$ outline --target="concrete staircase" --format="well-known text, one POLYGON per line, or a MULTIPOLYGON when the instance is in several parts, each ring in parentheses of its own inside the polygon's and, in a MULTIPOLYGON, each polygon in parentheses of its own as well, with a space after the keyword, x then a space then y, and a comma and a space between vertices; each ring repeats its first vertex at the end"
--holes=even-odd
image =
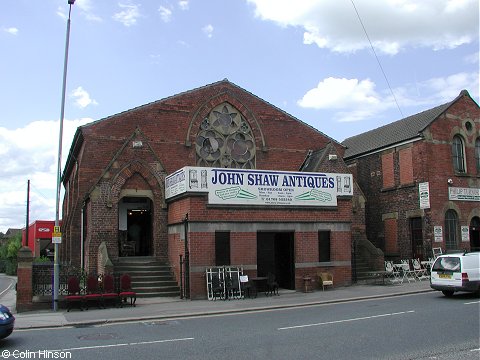
POLYGON ((379 279, 379 271, 384 271, 384 256, 382 251, 374 246, 366 237, 362 237, 355 242, 356 246, 355 251, 356 256, 355 261, 355 266, 356 282, 359 284, 365 284, 375 282, 379 279))
POLYGON ((114 271, 117 276, 127 272, 131 277, 132 285, 132 289, 137 293, 137 297, 180 297, 180 291, 179 287, 173 276, 171 269, 169 265, 161 262, 152 257, 130 257, 122 257, 114 265, 114 271))

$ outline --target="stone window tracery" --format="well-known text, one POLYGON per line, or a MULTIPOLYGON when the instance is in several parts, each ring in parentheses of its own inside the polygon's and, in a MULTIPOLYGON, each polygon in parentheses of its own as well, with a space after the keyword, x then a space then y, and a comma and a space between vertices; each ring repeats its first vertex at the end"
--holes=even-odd
POLYGON ((255 168, 256 147, 254 138, 249 124, 236 108, 228 103, 222 103, 214 108, 202 121, 195 143, 197 159, 197 166, 235 168, 244 168, 251 169, 255 168))

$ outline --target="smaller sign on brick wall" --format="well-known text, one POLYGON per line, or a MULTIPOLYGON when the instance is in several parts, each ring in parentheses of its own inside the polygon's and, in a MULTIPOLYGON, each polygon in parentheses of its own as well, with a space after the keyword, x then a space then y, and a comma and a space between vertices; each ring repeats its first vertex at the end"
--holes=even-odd
POLYGON ((434 241, 437 242, 442 242, 443 240, 443 230, 442 226, 434 226, 434 241))
POLYGON ((429 183, 427 182, 422 182, 424 183, 419 183, 419 197, 420 209, 426 209, 430 208, 430 202, 429 187, 429 183))

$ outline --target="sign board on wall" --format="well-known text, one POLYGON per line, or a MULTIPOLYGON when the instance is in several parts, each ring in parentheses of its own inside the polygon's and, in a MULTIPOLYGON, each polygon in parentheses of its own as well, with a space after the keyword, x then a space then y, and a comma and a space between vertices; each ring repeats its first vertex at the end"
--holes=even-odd
POLYGON ((429 183, 427 182, 422 182, 424 183, 419 183, 418 192, 419 190, 419 197, 420 209, 426 209, 430 208, 430 204, 429 187, 429 183))
POLYGON ((461 238, 462 242, 468 242, 470 241, 469 230, 469 226, 461 226, 461 238))
POLYGON ((449 190, 449 200, 466 201, 475 201, 480 202, 480 188, 466 188, 450 187, 449 190))
POLYGON ((285 172, 264 170, 215 168, 195 167, 184 167, 165 178, 165 195, 167 199, 186 192, 200 192, 207 193, 209 204, 265 205, 306 206, 337 206, 337 195, 353 195, 353 180, 351 174, 297 172, 285 172))
POLYGON ((443 242, 443 230, 442 226, 434 226, 434 242, 443 242))

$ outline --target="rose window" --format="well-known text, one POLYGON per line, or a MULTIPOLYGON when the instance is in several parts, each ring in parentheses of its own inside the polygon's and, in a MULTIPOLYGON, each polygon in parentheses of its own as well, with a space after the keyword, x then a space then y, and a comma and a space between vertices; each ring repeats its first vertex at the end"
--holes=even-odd
POLYGON ((256 150, 255 143, 250 126, 237 110, 227 103, 223 103, 212 110, 202 122, 196 140, 197 166, 239 168, 255 168, 255 154, 256 150))

